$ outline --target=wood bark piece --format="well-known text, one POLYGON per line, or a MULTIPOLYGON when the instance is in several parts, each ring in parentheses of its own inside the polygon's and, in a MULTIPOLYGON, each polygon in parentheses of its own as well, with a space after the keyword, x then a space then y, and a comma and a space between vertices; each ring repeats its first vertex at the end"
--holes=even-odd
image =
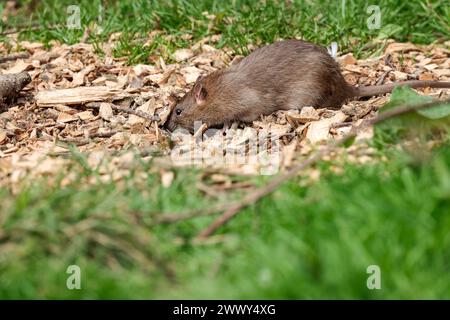
POLYGON ((58 89, 38 92, 36 96, 36 102, 39 107, 47 107, 60 104, 69 105, 73 105, 84 104, 92 102, 100 102, 121 99, 130 96, 130 94, 119 89, 115 89, 105 86, 94 86, 92 87, 81 87, 65 89, 58 89))
POLYGON ((25 86, 31 82, 31 76, 26 72, 20 72, 22 73, 8 74, 4 75, 0 75, 0 104, 5 103, 9 103, 12 99, 16 98, 18 94, 25 86))

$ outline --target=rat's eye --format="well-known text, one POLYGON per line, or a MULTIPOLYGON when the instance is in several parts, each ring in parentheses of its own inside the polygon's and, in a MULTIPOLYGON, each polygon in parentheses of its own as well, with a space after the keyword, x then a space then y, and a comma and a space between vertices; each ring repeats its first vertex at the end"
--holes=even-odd
POLYGON ((180 115, 182 112, 182 110, 180 109, 176 109, 175 111, 176 115, 180 115))

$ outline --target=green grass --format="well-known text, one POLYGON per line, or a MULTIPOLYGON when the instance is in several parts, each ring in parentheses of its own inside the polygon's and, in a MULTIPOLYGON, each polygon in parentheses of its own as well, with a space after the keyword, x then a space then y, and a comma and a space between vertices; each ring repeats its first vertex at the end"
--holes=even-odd
MULTIPOLYGON (((133 169, 126 179, 118 183, 86 183, 96 172, 87 172, 79 162, 67 170, 79 173, 79 180, 65 186, 43 180, 24 186, 16 196, 5 190, 1 190, 0 277, 0 298, 364 298, 450 298, 450 280, 445 276, 450 270, 450 143, 436 150, 432 157, 420 161, 403 152, 380 150, 389 161, 363 166, 344 164, 344 174, 333 174, 328 163, 320 163, 322 177, 318 183, 305 184, 304 179, 296 178, 256 205, 246 209, 220 231, 225 236, 218 244, 198 245, 188 240, 208 224, 212 218, 203 218, 170 225, 153 225, 154 218, 158 212, 170 212, 211 206, 214 202, 195 188, 199 173, 193 170, 179 170, 171 187, 166 189, 159 186, 159 173, 148 173, 144 180, 137 179, 133 169), (82 273, 82 290, 68 290, 65 285, 67 277, 66 268, 72 264, 80 266, 82 273), (368 265, 379 265, 382 275, 382 290, 368 290, 366 286, 368 265)), ((143 163, 144 172, 151 171, 152 163, 143 163)), ((264 183, 262 178, 252 178, 253 183, 264 183)))
POLYGON ((47 43, 54 39, 67 43, 74 43, 78 42, 87 26, 100 32, 92 32, 89 41, 98 44, 107 39, 110 34, 116 32, 123 32, 123 36, 115 51, 115 55, 129 57, 129 63, 149 62, 149 57, 162 55, 166 58, 170 58, 170 53, 177 48, 186 47, 207 36, 218 34, 223 35, 218 47, 226 45, 241 53, 246 53, 248 44, 258 45, 271 42, 280 38, 301 38, 327 46, 334 41, 338 42, 343 51, 351 51, 357 56, 370 53, 380 49, 380 45, 363 52, 364 47, 377 38, 393 38, 399 41, 412 41, 418 43, 428 43, 449 38, 450 1, 446 0, 420 1, 388 0, 375 1, 381 11, 381 29, 368 30, 366 22, 370 15, 366 10, 374 1, 362 0, 317 1, 297 0, 286 6, 285 1, 232 0, 234 1, 210 0, 189 1, 183 0, 161 1, 153 0, 117 1, 83 0, 79 2, 83 30, 70 30, 66 27, 67 7, 74 2, 70 0, 41 0, 35 9, 29 9, 28 0, 23 6, 17 15, 3 25, 3 30, 20 25, 35 25, 40 26, 38 30, 22 33, 20 37, 47 43), (148 32, 161 29, 162 34, 157 36, 152 45, 143 48, 143 44, 148 40, 148 32), (205 13, 214 14, 213 19, 205 13), (95 29, 95 24, 102 29, 95 29))

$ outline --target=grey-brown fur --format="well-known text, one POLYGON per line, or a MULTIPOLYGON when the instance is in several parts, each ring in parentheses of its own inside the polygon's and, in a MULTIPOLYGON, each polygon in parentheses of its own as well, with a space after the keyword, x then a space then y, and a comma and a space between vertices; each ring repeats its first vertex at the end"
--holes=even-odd
MULTIPOLYGON (((199 79, 192 90, 186 94, 176 106, 167 123, 168 130, 173 130, 177 127, 182 127, 193 131, 194 121, 201 121, 211 127, 236 120, 247 122, 255 120, 261 115, 267 115, 281 109, 299 109, 305 106, 339 107, 347 100, 354 97, 379 94, 392 91, 394 84, 382 86, 357 88, 353 87, 346 82, 341 74, 339 66, 324 48, 308 42, 297 40, 284 40, 259 48, 238 63, 226 69, 217 71, 203 78, 199 79)), ((413 87, 433 86, 436 82, 422 83, 415 81, 413 87)), ((442 87, 450 87, 450 83, 441 83, 442 87)))
POLYGON ((32 81, 31 77, 28 73, 24 71, 24 72, 13 74, 0 75, 0 106, 11 101, 16 98, 19 93, 26 85, 32 81))

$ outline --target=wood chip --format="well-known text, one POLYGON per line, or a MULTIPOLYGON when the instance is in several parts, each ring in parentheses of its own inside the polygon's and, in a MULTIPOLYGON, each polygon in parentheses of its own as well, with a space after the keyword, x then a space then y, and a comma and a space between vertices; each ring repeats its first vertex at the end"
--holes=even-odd
POLYGON ((385 51, 386 54, 390 54, 400 52, 407 53, 405 52, 416 51, 422 51, 419 47, 411 43, 393 43, 389 44, 385 51))
POLYGON ((296 127, 302 124, 313 121, 316 121, 320 119, 319 115, 316 109, 312 107, 303 107, 300 112, 300 113, 293 112, 289 112, 286 114, 286 118, 289 123, 294 127, 296 127))
POLYGON ((5 130, 1 130, 0 128, 0 144, 2 144, 6 142, 7 140, 7 135, 5 130))
MULTIPOLYGON (((149 115, 149 116, 153 116, 155 113, 156 106, 155 99, 151 98, 153 99, 150 99, 145 103, 137 108, 136 109, 136 110, 141 111, 149 115)), ((127 124, 131 126, 135 125, 136 124, 142 124, 146 122, 148 122, 148 120, 133 114, 131 114, 128 120, 127 124)))
POLYGON ((419 80, 427 81, 436 80, 437 80, 437 78, 433 73, 429 72, 425 73, 419 75, 419 80))
POLYGON ((164 188, 166 188, 170 187, 175 176, 173 171, 162 171, 161 174, 161 183, 164 188))
POLYGON ((56 121, 62 123, 66 123, 78 120, 78 117, 75 115, 69 114, 64 112, 60 112, 56 121))
POLYGON ((146 65, 140 64, 133 67, 133 70, 137 76, 141 77, 149 75, 158 73, 159 71, 160 70, 156 67, 152 65, 146 65))
POLYGON ((339 63, 343 66, 349 65, 349 64, 353 65, 357 64, 357 60, 354 57, 352 53, 349 53, 345 55, 341 57, 340 57, 337 59, 339 63))
POLYGON ((179 49, 174 52, 174 58, 177 62, 181 62, 185 61, 194 56, 194 54, 192 50, 188 49, 179 49))
POLYGON ((66 89, 61 89, 38 92, 36 96, 36 102, 39 107, 52 106, 59 104, 73 105, 76 104, 84 104, 90 102, 100 102, 112 99, 120 99, 130 95, 122 90, 113 89, 105 86, 98 86, 96 87, 81 87, 66 89))
POLYGON ((180 71, 183 75, 187 84, 193 83, 201 76, 202 72, 203 71, 196 67, 186 67, 180 70, 180 71))
POLYGON ((324 141, 331 137, 329 133, 331 126, 335 124, 344 122, 348 116, 341 111, 338 111, 334 116, 330 118, 326 118, 318 121, 311 122, 307 130, 306 138, 309 142, 313 144, 324 141))
POLYGON ((5 71, 4 74, 10 74, 19 73, 25 71, 27 71, 33 69, 33 67, 32 63, 28 62, 25 62, 25 61, 21 59, 22 60, 17 60, 14 65, 14 66, 5 71))
POLYGON ((108 103, 101 103, 99 109, 99 114, 101 118, 108 121, 112 118, 114 114, 110 104, 108 103))
POLYGON ((394 77, 395 75, 395 80, 398 81, 402 81, 407 80, 408 76, 408 74, 403 72, 397 71, 393 71, 394 77))
POLYGON ((73 76, 72 86, 76 87, 79 86, 83 85, 85 83, 85 79, 86 75, 87 75, 94 70, 95 70, 95 66, 93 65, 89 65, 88 67, 84 68, 73 76))
POLYGON ((429 64, 424 66, 424 68, 430 71, 435 69, 439 66, 438 65, 433 63, 434 64, 429 64))
POLYGON ((76 114, 77 117, 82 120, 85 121, 94 119, 95 117, 91 111, 82 111, 84 112, 80 112, 76 114))
POLYGON ((434 73, 438 75, 440 77, 444 76, 446 77, 450 77, 450 68, 448 69, 434 69, 433 72, 434 73))

